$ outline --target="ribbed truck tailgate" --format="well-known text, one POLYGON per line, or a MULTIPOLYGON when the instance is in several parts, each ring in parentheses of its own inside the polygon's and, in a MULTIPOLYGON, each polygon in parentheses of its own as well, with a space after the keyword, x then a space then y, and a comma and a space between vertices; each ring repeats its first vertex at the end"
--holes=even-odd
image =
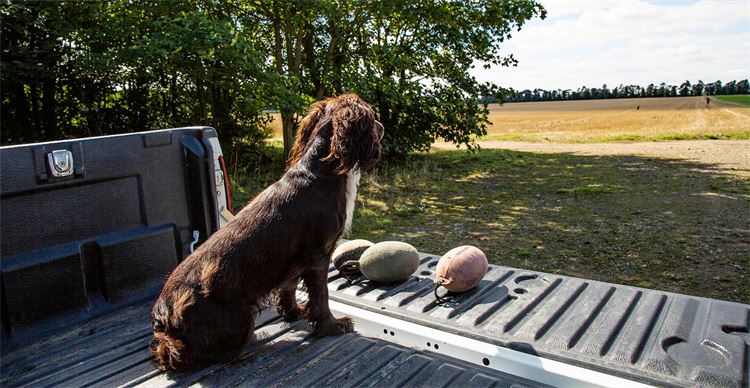
POLYGON ((349 282, 332 269, 329 278, 329 291, 331 300, 462 336, 648 384, 684 386, 748 387, 750 369, 749 348, 750 305, 734 303, 491 265, 485 277, 475 289, 459 295, 449 295, 449 301, 441 305, 434 300, 432 279, 439 257, 422 255, 421 263, 414 277, 405 282, 391 285, 381 285, 366 281, 349 282))

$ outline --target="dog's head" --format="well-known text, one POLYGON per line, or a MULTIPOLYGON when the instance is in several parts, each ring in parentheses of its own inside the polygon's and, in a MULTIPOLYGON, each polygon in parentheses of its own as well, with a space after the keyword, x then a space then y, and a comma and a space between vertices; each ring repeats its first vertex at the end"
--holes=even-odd
POLYGON ((335 172, 339 174, 345 174, 355 169, 367 170, 380 160, 381 148, 380 142, 384 133, 384 129, 381 123, 376 120, 375 115, 370 105, 356 95, 350 93, 317 102, 312 105, 307 114, 301 121, 290 157, 289 165, 293 166, 302 159, 318 136, 330 136, 329 148, 320 160, 335 162, 335 172))

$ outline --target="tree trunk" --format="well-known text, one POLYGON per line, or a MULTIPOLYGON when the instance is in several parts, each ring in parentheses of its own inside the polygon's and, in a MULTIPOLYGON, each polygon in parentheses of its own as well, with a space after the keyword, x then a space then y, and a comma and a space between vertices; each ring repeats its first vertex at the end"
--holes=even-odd
POLYGON ((205 101, 205 97, 202 77, 198 77, 196 81, 196 90, 198 102, 198 119, 199 125, 205 125, 206 119, 205 101))
POLYGON ((310 81, 312 85, 312 94, 316 100, 322 99, 325 94, 325 90, 321 78, 320 72, 319 72, 315 62, 314 31, 312 26, 309 22, 305 29, 306 31, 303 44, 304 56, 304 65, 309 74, 310 81))
POLYGON ((18 122, 17 127, 22 130, 27 129, 35 129, 30 126, 32 125, 29 113, 29 106, 25 91, 24 84, 23 82, 16 82, 16 98, 17 98, 15 111, 18 122))
POLYGON ((56 82, 55 78, 46 78, 43 80, 42 91, 42 125, 47 133, 56 139, 61 138, 63 134, 58 132, 57 123, 55 94, 56 86, 56 82))
POLYGON ((136 131, 142 131, 148 129, 148 91, 148 86, 145 77, 141 76, 141 77, 136 78, 136 88, 137 114, 136 131))
POLYGON ((280 109, 282 124, 283 132, 284 154, 287 159, 289 157, 294 141, 295 133, 295 129, 296 124, 293 110, 285 109, 280 109))
POLYGON ((212 117, 211 124, 217 131, 220 136, 220 141, 230 147, 233 147, 233 142, 235 135, 237 135, 235 126, 230 116, 231 105, 231 100, 229 91, 219 86, 211 86, 211 109, 212 117))
POLYGON ((35 80, 30 83, 30 114, 29 118, 30 128, 33 132, 31 138, 37 141, 45 139, 50 140, 45 138, 46 129, 40 124, 39 115, 40 117, 39 100, 40 102, 39 93, 38 82, 35 80))
POLYGON ((390 106, 387 98, 385 98, 385 95, 382 91, 378 90, 376 91, 375 102, 379 111, 379 116, 378 121, 388 130, 392 127, 390 121, 391 117, 390 106))
POLYGON ((170 94, 169 92, 170 99, 169 106, 170 108, 169 113, 170 121, 173 122, 177 117, 177 75, 175 71, 172 75, 170 82, 170 94))
MULTIPOLYGON (((284 72, 282 52, 284 43, 281 34, 282 23, 281 18, 281 12, 278 1, 274 1, 271 8, 272 13, 274 40, 274 57, 276 70, 279 75, 283 75, 284 72)), ((279 107, 282 124, 282 131, 284 147, 284 155, 286 160, 290 154, 294 139, 294 112, 285 107, 279 107)))
POLYGON ((9 104, 2 104, 2 112, 3 132, 6 132, 3 137, 5 143, 5 139, 10 139, 15 142, 25 142, 30 140, 27 136, 28 133, 33 133, 29 112, 29 106, 23 82, 16 80, 11 80, 11 87, 7 88, 3 88, 2 94, 9 94, 9 104), (12 114, 8 114, 9 110, 12 114))
POLYGON ((339 43, 341 38, 341 32, 339 27, 335 20, 331 20, 330 25, 330 31, 331 39, 327 55, 333 66, 333 71, 334 75, 333 80, 333 85, 334 93, 339 94, 343 92, 342 79, 342 70, 345 59, 343 51, 339 43))

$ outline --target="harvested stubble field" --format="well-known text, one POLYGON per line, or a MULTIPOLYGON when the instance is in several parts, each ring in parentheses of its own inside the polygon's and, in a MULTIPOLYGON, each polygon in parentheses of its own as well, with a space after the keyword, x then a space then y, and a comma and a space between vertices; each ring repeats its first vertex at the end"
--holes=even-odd
MULTIPOLYGON (((750 139, 750 107, 743 104, 748 95, 711 97, 711 102, 707 105, 705 97, 678 97, 567 101, 495 104, 490 104, 488 135, 476 140, 483 141, 493 141, 502 140, 511 141, 569 143, 584 143, 715 139, 750 139)), ((281 139, 281 126, 278 114, 272 114, 272 120, 269 125, 275 139, 281 139)))
POLYGON ((750 108, 711 98, 708 104, 705 97, 669 97, 665 98, 649 98, 565 101, 495 104, 490 104, 488 135, 480 140, 506 140, 540 142, 564 142, 568 143, 626 141, 654 141, 696 139, 750 139, 750 108))

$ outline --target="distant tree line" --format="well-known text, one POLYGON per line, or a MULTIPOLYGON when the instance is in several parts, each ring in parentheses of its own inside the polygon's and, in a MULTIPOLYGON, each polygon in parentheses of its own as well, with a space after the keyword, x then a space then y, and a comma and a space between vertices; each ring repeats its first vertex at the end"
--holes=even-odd
POLYGON ((445 0, 368 2, 355 0, 299 0, 44 1, 5 0, 0 3, 1 82, 0 143, 7 144, 100 135, 188 125, 211 125, 216 127, 225 148, 245 149, 262 143, 270 106, 280 112, 286 150, 290 147, 300 114, 315 100, 353 90, 372 103, 385 128, 384 151, 396 156, 428 147, 436 138, 471 145, 475 136, 486 133, 488 108, 475 102, 483 95, 500 95, 507 90, 493 84, 478 82, 468 71, 476 60, 501 67, 516 64, 514 57, 500 52, 501 44, 530 19, 545 16, 545 9, 534 0, 509 0, 458 2, 445 0))
MULTIPOLYGON (((658 85, 650 84, 645 87, 638 85, 620 85, 610 90, 605 83, 601 88, 591 88, 584 86, 575 90, 567 89, 548 90, 540 89, 518 91, 503 98, 504 102, 523 102, 546 101, 577 100, 600 99, 631 98, 689 96, 714 95, 745 94, 750 93, 750 84, 747 79, 739 81, 735 80, 725 83, 719 80, 711 83, 705 83, 700 80, 696 83, 686 81, 678 86, 662 83, 658 85)), ((495 97, 485 97, 486 102, 493 103, 499 100, 495 97)))

